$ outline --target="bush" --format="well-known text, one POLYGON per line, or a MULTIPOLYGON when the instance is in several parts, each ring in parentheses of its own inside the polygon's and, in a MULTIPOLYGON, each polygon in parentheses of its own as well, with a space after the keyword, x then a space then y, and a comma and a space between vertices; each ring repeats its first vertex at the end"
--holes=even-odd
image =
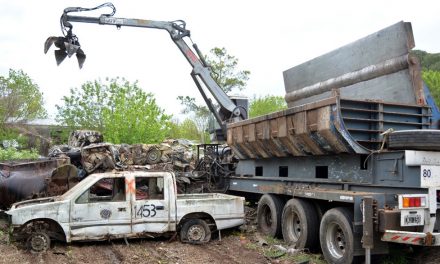
POLYGON ((12 142, 15 141, 18 145, 19 149, 20 148, 26 147, 28 141, 27 137, 24 136, 19 133, 20 132, 13 128, 0 128, 0 147, 8 148, 3 144, 5 140, 6 145, 8 145, 8 142, 12 142))
POLYGON ((10 148, 4 149, 0 148, 0 161, 14 160, 21 159, 35 159, 39 158, 39 155, 36 149, 29 150, 17 150, 14 148, 10 148))

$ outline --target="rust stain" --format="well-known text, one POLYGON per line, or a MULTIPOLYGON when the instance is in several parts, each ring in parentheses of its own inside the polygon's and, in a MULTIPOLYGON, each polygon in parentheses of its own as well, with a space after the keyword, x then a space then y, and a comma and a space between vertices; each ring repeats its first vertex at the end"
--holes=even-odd
POLYGON ((280 184, 275 184, 277 185, 262 185, 257 187, 258 190, 264 193, 283 193, 285 188, 284 185, 280 184))

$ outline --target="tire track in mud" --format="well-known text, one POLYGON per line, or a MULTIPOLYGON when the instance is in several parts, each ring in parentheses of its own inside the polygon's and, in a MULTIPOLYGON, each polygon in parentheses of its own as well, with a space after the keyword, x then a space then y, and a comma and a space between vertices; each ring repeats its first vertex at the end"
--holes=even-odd
POLYGON ((207 244, 202 245, 180 244, 174 247, 173 245, 168 246, 166 251, 168 260, 172 261, 172 263, 179 263, 186 264, 199 263, 224 264, 222 263, 231 264, 244 264, 248 263, 250 264, 267 263, 267 259, 256 252, 246 249, 239 241, 238 237, 228 237, 222 241, 214 240, 207 244))
POLYGON ((114 245, 109 246, 111 247, 105 247, 103 253, 107 258, 110 261, 106 263, 116 264, 119 264, 123 262, 124 258, 122 254, 119 251, 114 245))
POLYGON ((146 247, 146 249, 149 253, 150 256, 153 257, 156 262, 159 262, 164 260, 166 256, 163 256, 167 254, 163 252, 159 252, 163 250, 161 250, 160 244, 155 243, 154 246, 152 246, 146 247))
POLYGON ((228 252, 232 249, 228 248, 227 252, 224 247, 225 246, 221 244, 225 242, 216 241, 214 242, 210 242, 212 243, 205 245, 201 245, 204 249, 209 255, 214 257, 215 259, 214 258, 215 263, 236 264, 242 263, 237 260, 231 252, 228 252))
POLYGON ((267 259, 262 256, 261 257, 253 251, 247 249, 237 241, 239 239, 235 237, 229 237, 221 241, 213 241, 211 244, 203 245, 208 253, 217 257, 215 263, 242 264, 246 264, 267 263, 267 259))

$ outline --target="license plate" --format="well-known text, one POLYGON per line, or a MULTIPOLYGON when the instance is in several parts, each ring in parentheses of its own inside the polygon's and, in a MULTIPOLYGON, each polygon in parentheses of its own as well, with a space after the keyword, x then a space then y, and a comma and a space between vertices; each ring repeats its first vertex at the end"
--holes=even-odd
POLYGON ((421 223, 421 219, 422 219, 421 215, 407 215, 404 220, 405 225, 420 225, 421 223))
POLYGON ((424 211, 420 209, 415 209, 417 210, 402 210, 401 213, 401 226, 419 226, 424 225, 424 211))

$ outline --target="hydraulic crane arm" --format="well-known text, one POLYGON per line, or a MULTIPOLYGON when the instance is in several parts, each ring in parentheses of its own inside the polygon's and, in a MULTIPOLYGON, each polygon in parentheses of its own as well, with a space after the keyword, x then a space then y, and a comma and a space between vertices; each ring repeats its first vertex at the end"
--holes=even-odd
POLYGON ((106 3, 94 8, 70 7, 65 9, 60 20, 62 30, 64 37, 49 37, 45 44, 45 54, 53 43, 60 49, 55 51, 56 58, 59 65, 66 56, 72 56, 75 52, 81 68, 85 58, 85 54, 81 49, 77 37, 72 32, 73 25, 70 22, 90 23, 104 25, 113 25, 118 28, 123 27, 134 27, 158 29, 165 30, 170 34, 171 38, 185 57, 192 67, 191 75, 208 107, 215 117, 225 135, 225 122, 231 118, 241 120, 247 118, 246 110, 239 107, 232 101, 211 76, 211 70, 196 44, 192 45, 192 49, 184 39, 190 37, 190 31, 186 29, 186 24, 183 20, 169 21, 159 21, 113 17, 117 9, 110 3, 106 3), (98 17, 78 16, 69 15, 69 13, 95 10, 104 7, 110 7, 113 11, 108 14, 103 14, 98 17), (206 94, 198 79, 201 80, 220 106, 222 113, 229 113, 229 115, 220 115, 215 109, 213 104, 206 94))

